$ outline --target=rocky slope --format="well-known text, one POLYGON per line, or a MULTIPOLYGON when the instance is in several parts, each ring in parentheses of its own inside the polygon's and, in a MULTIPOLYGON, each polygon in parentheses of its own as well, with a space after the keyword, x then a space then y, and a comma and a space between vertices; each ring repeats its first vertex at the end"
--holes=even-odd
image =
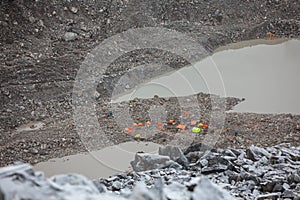
MULTIPOLYGON (((220 0, 204 1, 153 1, 139 0, 129 1, 125 0, 103 1, 58 1, 54 0, 44 1, 0 0, 0 107, 0 165, 4 166, 19 160, 32 163, 85 151, 85 146, 81 142, 73 122, 73 113, 71 95, 77 71, 88 53, 105 39, 131 28, 154 27, 169 28, 191 36, 204 47, 206 51, 210 53, 218 47, 231 43, 250 39, 265 38, 267 33, 271 32, 278 37, 299 38, 299 15, 300 5, 298 0, 283 1, 271 0, 258 1, 248 0, 243 1, 235 0, 224 1, 220 0), (45 124, 40 128, 35 128, 35 121, 45 124), (21 131, 25 128, 30 131, 21 131)), ((294 128, 296 124, 300 124, 299 117, 290 115, 257 115, 229 114, 227 122, 229 127, 227 131, 230 137, 226 136, 222 145, 232 146, 265 145, 274 145, 283 141, 299 143, 299 134, 294 128), (232 132, 235 126, 240 126, 239 135, 232 139, 232 132)), ((155 61, 161 64, 177 68, 184 66, 189 63, 182 58, 167 52, 163 52, 159 50, 146 49, 122 56, 110 66, 104 83, 110 84, 111 80, 137 66, 155 61)), ((124 142, 129 139, 125 136, 120 140, 115 139, 114 143, 124 142)), ((98 90, 99 94, 104 95, 111 91, 98 90)))

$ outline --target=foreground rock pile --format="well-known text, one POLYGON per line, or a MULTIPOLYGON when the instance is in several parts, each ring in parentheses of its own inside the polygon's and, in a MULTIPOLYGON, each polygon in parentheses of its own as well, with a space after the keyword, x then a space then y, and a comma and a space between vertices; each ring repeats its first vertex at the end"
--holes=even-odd
POLYGON ((170 146, 160 147, 158 155, 143 153, 137 153, 131 164, 135 171, 114 175, 107 179, 102 178, 91 181, 79 175, 65 175, 55 176, 47 180, 42 173, 35 172, 29 165, 22 164, 0 169, 0 199, 122 199, 136 199, 159 200, 169 199, 173 200, 190 199, 218 200, 225 199, 275 199, 300 200, 300 146, 294 148, 288 144, 283 144, 272 147, 264 148, 252 146, 245 150, 239 149, 210 149, 200 144, 196 144, 182 152, 179 148, 170 146))
POLYGON ((153 155, 145 153, 136 153, 135 160, 130 163, 136 172, 114 176, 109 179, 101 179, 96 181, 105 185, 109 190, 122 192, 122 188, 132 188, 135 182, 141 181, 150 187, 154 185, 155 180, 161 177, 165 184, 166 188, 173 187, 172 191, 178 191, 177 198, 171 198, 166 194, 169 199, 182 199, 183 194, 188 200, 193 194, 193 190, 191 184, 193 177, 198 177, 204 175, 217 184, 230 192, 231 195, 241 199, 300 199, 300 147, 291 147, 288 143, 267 148, 261 148, 252 146, 245 150, 239 149, 209 150, 203 145, 197 144, 190 147, 183 153, 176 147, 165 146, 159 150, 159 155, 153 155), (116 180, 122 187, 118 188, 114 187, 116 180), (171 169, 162 169, 164 168, 173 168, 171 169), (141 172, 145 170, 151 171, 141 172))
POLYGON ((26 199, 35 200, 81 200, 85 199, 92 200, 121 200, 125 199, 140 200, 153 200, 176 199, 181 199, 208 200, 212 199, 217 200, 235 200, 226 191, 210 181, 205 177, 197 177, 192 179, 189 173, 182 171, 177 171, 174 169, 166 169, 161 171, 153 170, 152 175, 150 172, 138 174, 132 173, 127 175, 121 174, 105 180, 112 185, 103 184, 96 180, 92 181, 83 176, 75 174, 65 175, 57 175, 47 180, 42 173, 34 171, 30 165, 26 164, 19 164, 0 169, 0 200, 22 200, 26 199), (176 174, 179 182, 175 181, 168 185, 163 184, 164 175, 169 175, 174 176, 176 174), (180 179, 179 174, 182 174, 182 182, 180 179), (148 188, 151 181, 152 188, 148 188), (188 178, 190 181, 186 182, 188 178), (179 183, 186 183, 184 185, 179 183))
MULTIPOLYGON (((228 149, 218 152, 210 152, 196 161, 193 167, 196 171, 200 170, 202 174, 206 174, 210 179, 219 184, 223 185, 225 189, 229 190, 231 194, 237 197, 242 197, 242 199, 300 199, 300 146, 296 147, 292 147, 288 144, 285 144, 267 148, 261 148, 253 146, 249 147, 246 151, 233 149, 228 149)), ((186 156, 190 159, 200 152, 189 152, 186 156)))

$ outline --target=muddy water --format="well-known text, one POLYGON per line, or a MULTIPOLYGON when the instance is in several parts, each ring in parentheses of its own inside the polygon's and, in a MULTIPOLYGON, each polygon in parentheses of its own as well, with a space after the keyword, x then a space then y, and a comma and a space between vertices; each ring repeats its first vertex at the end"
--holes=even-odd
POLYGON ((27 124, 21 126, 16 129, 16 132, 21 132, 32 131, 40 129, 44 127, 46 125, 42 122, 38 122, 38 121, 36 122, 31 122, 27 124))
POLYGON ((276 113, 285 113, 300 114, 300 94, 299 90, 300 82, 300 40, 276 40, 272 41, 260 40, 254 40, 233 44, 219 49, 211 56, 191 66, 185 67, 161 77, 156 78, 140 85, 133 90, 126 94, 113 97, 111 102, 116 102, 125 101, 136 97, 143 98, 149 98, 158 95, 162 97, 175 96, 184 96, 202 92, 216 94, 223 96, 231 96, 245 98, 245 101, 234 108, 234 112, 276 113), (220 78, 216 78, 216 71, 220 78), (221 85, 225 87, 218 87, 221 85))
MULTIPOLYGON (((201 92, 217 94, 224 96, 242 97, 246 99, 244 102, 234 108, 234 112, 278 113, 287 113, 300 114, 300 94, 299 90, 300 82, 300 40, 281 41, 272 41, 257 40, 234 44, 218 49, 213 55, 195 64, 164 75, 151 80, 122 95, 116 96, 111 101, 116 102, 123 101, 137 97, 144 98, 149 98, 155 95, 164 96, 185 96, 201 92), (218 73, 218 77, 217 75, 211 73, 218 73), (221 85, 225 87, 216 87, 221 85), (217 82, 221 80, 221 84, 217 82)), ((121 171, 130 170, 129 163, 134 157, 135 152, 140 151, 156 153, 159 146, 153 143, 141 143, 129 142, 86 154, 81 154, 50 160, 47 162, 37 164, 35 168, 44 172, 48 176, 65 173, 79 173, 91 178, 106 177, 121 171)))
POLYGON ((43 171, 47 177, 59 174, 78 173, 82 174, 89 178, 93 179, 101 177, 105 177, 106 178, 113 174, 120 172, 123 172, 127 170, 131 170, 130 165, 130 161, 134 159, 135 152, 141 151, 151 153, 157 153, 158 151, 159 145, 154 143, 134 142, 128 142, 122 144, 110 147, 105 148, 101 150, 88 153, 74 155, 61 158, 52 159, 46 162, 39 163, 33 167, 37 170, 43 171))

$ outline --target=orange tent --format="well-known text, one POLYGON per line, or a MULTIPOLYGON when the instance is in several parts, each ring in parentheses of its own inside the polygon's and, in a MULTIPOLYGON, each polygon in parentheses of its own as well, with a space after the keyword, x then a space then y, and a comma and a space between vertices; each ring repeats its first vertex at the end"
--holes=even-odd
POLYGON ((131 128, 125 128, 124 130, 127 134, 131 134, 133 131, 133 127, 129 127, 131 128))
POLYGON ((158 130, 162 130, 163 128, 162 127, 162 123, 160 122, 157 123, 157 128, 158 130))
POLYGON ((192 126, 193 126, 198 122, 196 120, 192 120, 190 124, 192 126))
POLYGON ((180 129, 181 129, 182 132, 184 132, 186 128, 186 125, 184 124, 180 124, 176 127, 180 129))
POLYGON ((150 126, 151 124, 150 120, 149 122, 148 120, 146 123, 147 126, 150 126))
POLYGON ((185 127, 187 126, 183 124, 179 124, 179 126, 178 124, 176 128, 183 129, 187 128, 185 127))

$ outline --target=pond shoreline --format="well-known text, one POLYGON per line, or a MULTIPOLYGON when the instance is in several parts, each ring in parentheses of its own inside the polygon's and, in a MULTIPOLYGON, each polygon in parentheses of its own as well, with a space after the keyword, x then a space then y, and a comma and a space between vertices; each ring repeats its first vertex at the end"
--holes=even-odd
MULTIPOLYGON (((74 82, 77 72, 88 53, 107 38, 129 29, 139 27, 160 27, 175 30, 193 37, 210 53, 219 47, 232 43, 259 38, 264 39, 270 31, 279 38, 299 38, 299 5, 296 0, 286 1, 256 1, 252 2, 235 0, 230 2, 224 1, 167 2, 142 0, 134 2, 129 1, 115 2, 78 2, 36 1, 28 2, 3 0, 0 6, 0 27, 3 32, 0 36, 1 49, 0 86, 1 113, 0 124, 0 166, 5 166, 19 160, 33 164, 55 158, 87 151, 86 147, 78 133, 73 119, 72 94, 74 82), (17 132, 19 127, 26 127, 39 122, 45 124, 40 128, 28 131, 17 132), (69 40, 70 33, 77 38, 69 40)), ((299 134, 294 127, 300 123, 298 116, 288 114, 284 115, 239 114, 229 113, 226 118, 230 138, 236 121, 241 128, 237 137, 245 147, 253 143, 273 145, 279 143, 278 139, 293 140, 296 144, 299 134), (263 141, 258 140, 261 135, 263 141)), ((148 49, 123 56, 110 66, 107 77, 103 82, 110 87, 114 78, 127 72, 131 68, 153 61, 172 66, 175 70, 188 64, 184 59, 166 52, 148 49)), ((107 116, 109 109, 99 114, 99 118, 104 120, 101 126, 110 128, 107 134, 108 139, 115 144, 133 140, 132 137, 115 131, 112 120, 107 116)), ((239 146, 233 141, 229 141, 225 135, 224 140, 216 145, 239 146)), ((112 91, 104 91, 100 86, 98 91, 101 97, 112 91)), ((159 143, 169 140, 159 137, 152 138, 159 143)))

